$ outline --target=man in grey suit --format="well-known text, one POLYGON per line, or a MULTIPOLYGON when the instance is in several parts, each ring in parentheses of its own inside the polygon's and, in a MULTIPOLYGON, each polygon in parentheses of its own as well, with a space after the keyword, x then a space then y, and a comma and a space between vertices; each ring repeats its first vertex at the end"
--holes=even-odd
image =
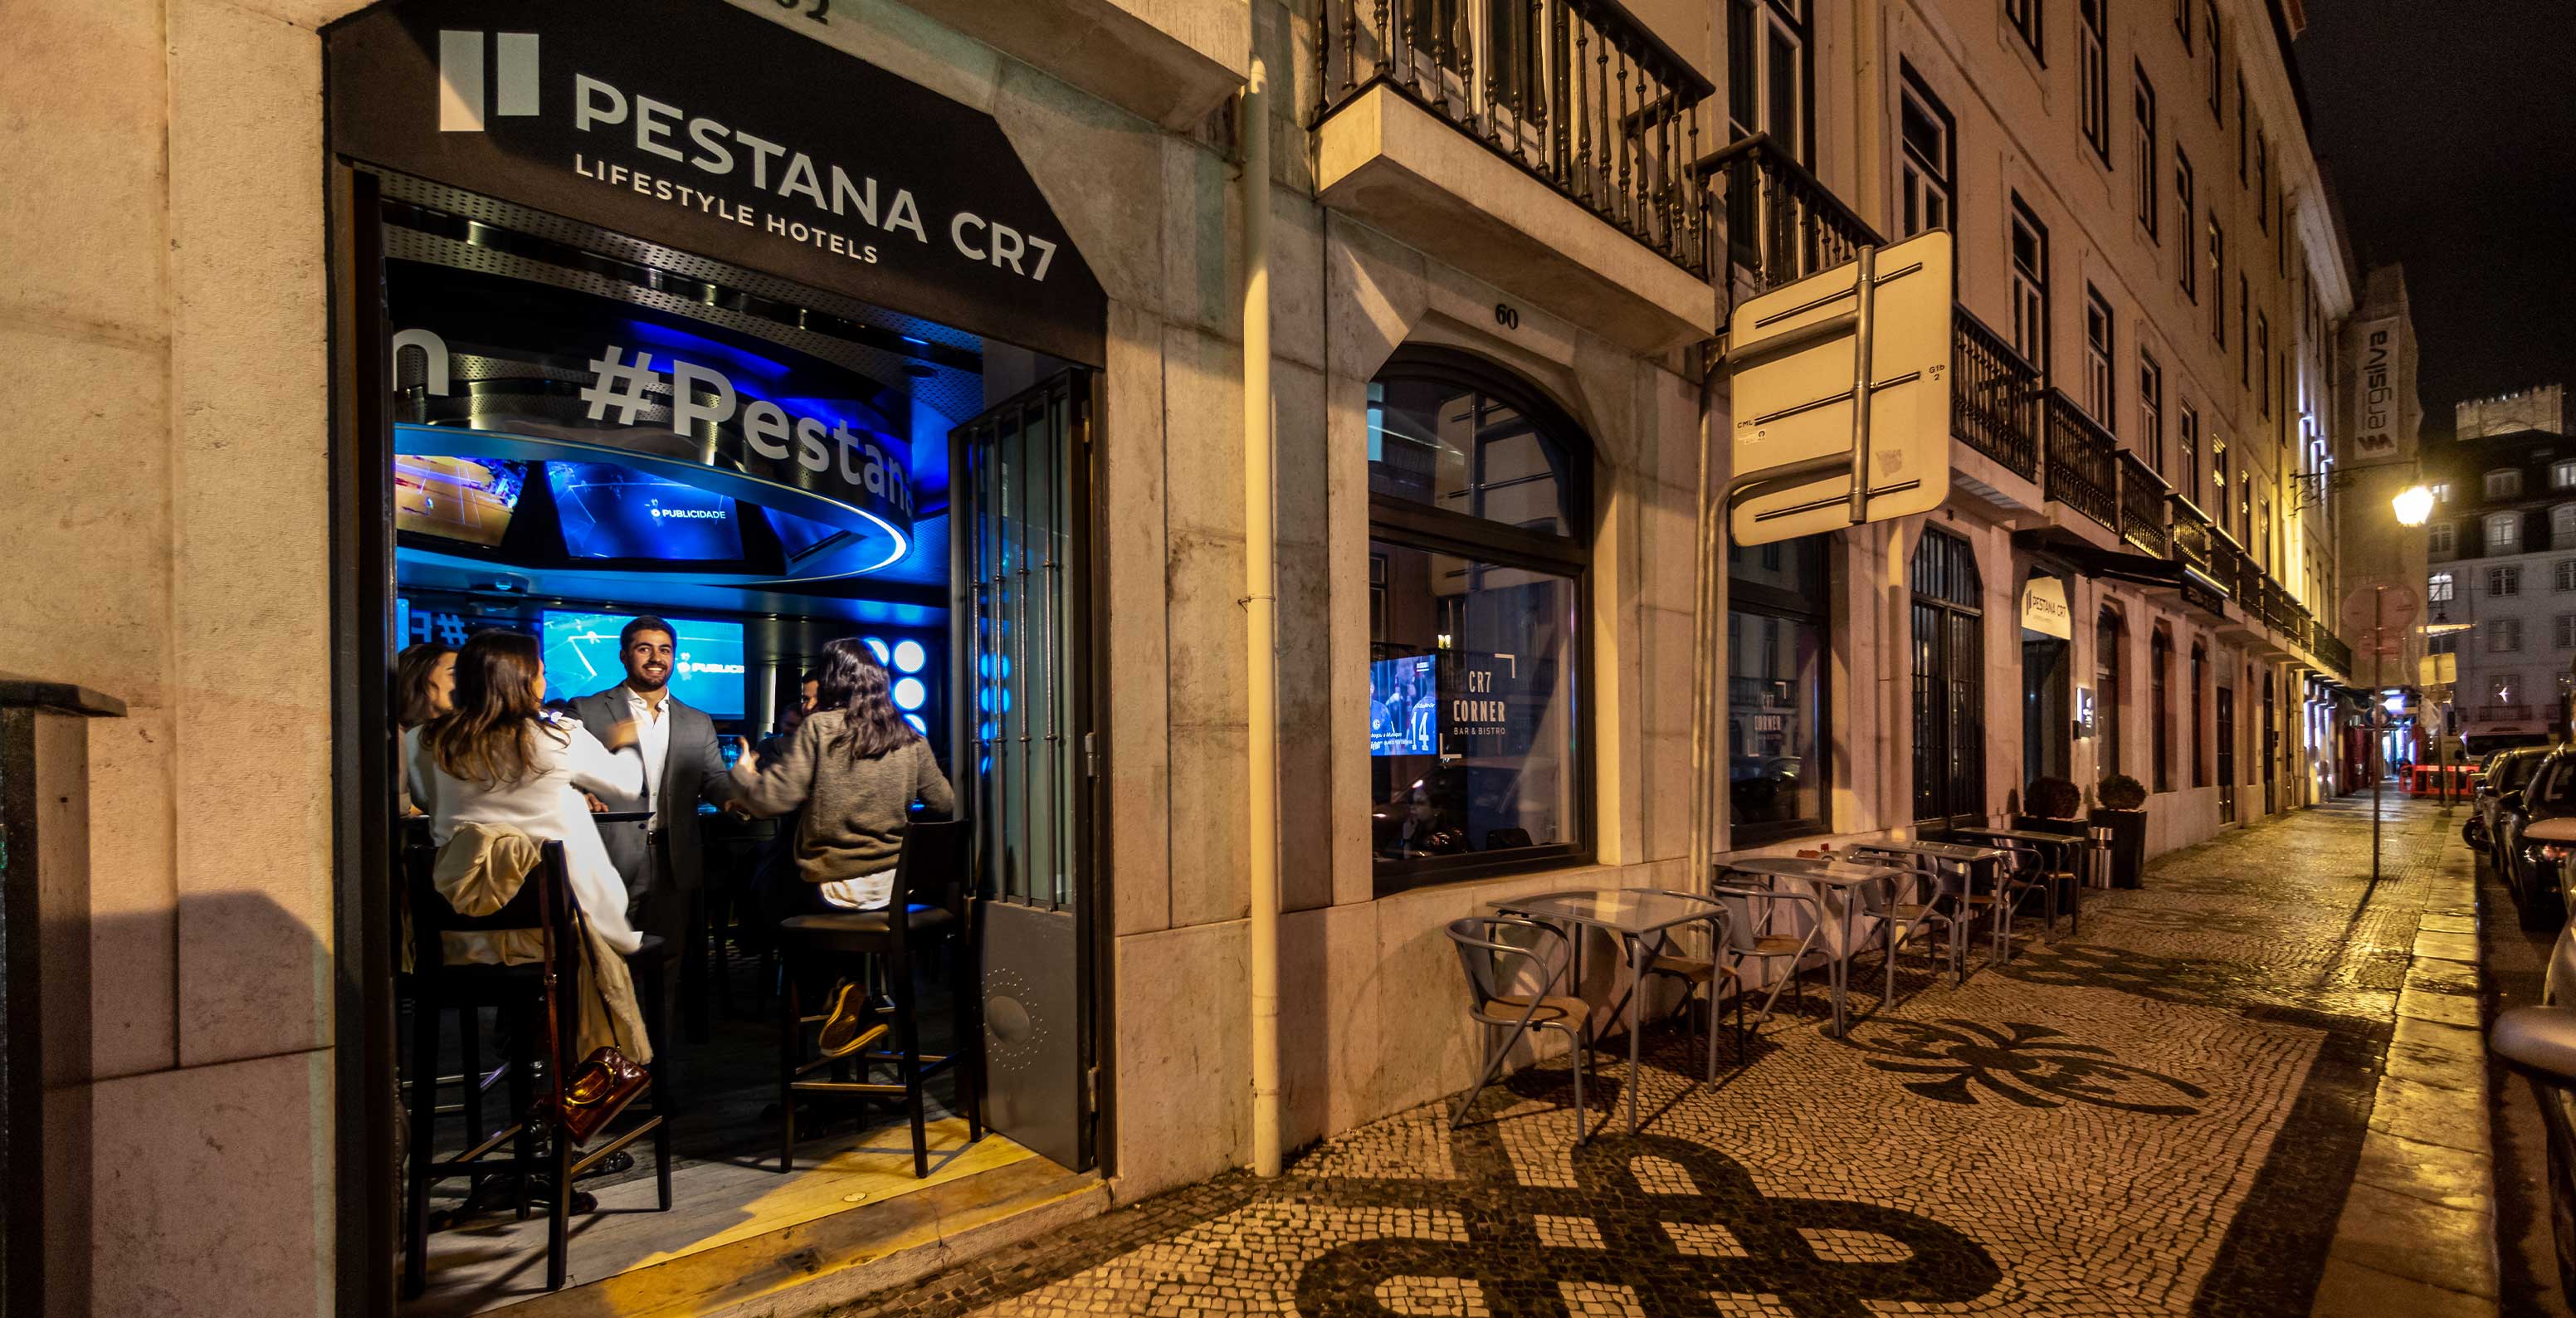
MULTIPOLYGON (((693 912, 702 904, 703 868, 697 807, 701 799, 723 806, 736 794, 710 716, 672 697, 668 687, 677 659, 675 632, 666 621, 649 615, 635 618, 621 630, 619 655, 626 677, 617 686, 571 701, 571 712, 596 736, 621 723, 633 723, 646 766, 644 797, 601 802, 609 811, 652 810, 649 822, 603 824, 602 838, 628 889, 632 927, 663 939, 666 1022, 679 995, 682 952, 694 927, 693 912)), ((693 1007, 703 1002, 702 985, 689 995, 693 1007)), ((703 1034, 704 1025, 693 1020, 692 1035, 703 1034)), ((695 957, 690 966, 703 969, 703 957, 695 957)))

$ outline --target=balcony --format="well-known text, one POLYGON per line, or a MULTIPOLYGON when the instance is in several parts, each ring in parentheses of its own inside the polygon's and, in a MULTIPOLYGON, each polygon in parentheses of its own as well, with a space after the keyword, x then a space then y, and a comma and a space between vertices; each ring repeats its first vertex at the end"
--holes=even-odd
POLYGON ((2209 557, 2207 573, 2213 582, 2231 597, 2242 601, 2241 590, 2243 569, 2251 564, 2239 546, 2222 530, 2210 526, 2208 533, 2209 557))
POLYGON ((2320 624, 2313 651, 2319 659, 2348 682, 2353 676, 2353 657, 2349 644, 2320 624))
POLYGON ((2123 450, 2118 453, 2120 518, 2118 530, 2127 543, 2154 557, 2167 557, 2166 501, 2169 490, 2161 478, 2133 453, 2123 450))
POLYGON ((2177 492, 2168 494, 2169 514, 2168 534, 2170 557, 2216 581, 2212 557, 2215 531, 2208 519, 2186 498, 2177 492))
POLYGON ((1712 212, 1726 219, 1726 252, 1733 267, 1741 272, 1755 295, 1855 259, 1860 247, 1882 245, 1886 241, 1765 132, 1735 142, 1694 164, 1693 175, 1711 180, 1718 193, 1712 212))
POLYGON ((1700 162, 1716 131, 1701 122, 1714 85, 1613 0, 1534 0, 1528 5, 1474 5, 1455 0, 1324 0, 1314 71, 1317 190, 1325 204, 1636 350, 1655 351, 1716 333, 1712 217, 1700 162))
POLYGON ((2115 439, 2081 410, 2062 391, 2050 390, 2046 397, 2045 491, 2047 499, 2063 503, 2115 532, 2118 528, 2117 483, 2117 451, 2115 439))
POLYGON ((2039 416, 2044 387, 2037 370, 1963 307, 1954 310, 1952 434, 1961 442, 2026 480, 2037 480, 2041 429, 2039 416))

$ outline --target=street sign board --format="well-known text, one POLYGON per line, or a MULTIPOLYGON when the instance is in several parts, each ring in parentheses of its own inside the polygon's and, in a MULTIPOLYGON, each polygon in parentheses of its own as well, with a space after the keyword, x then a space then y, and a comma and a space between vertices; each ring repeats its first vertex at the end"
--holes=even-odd
POLYGON ((2421 597, 2413 583, 2387 578, 2373 578, 2362 582, 2350 591, 2344 599, 2340 615, 2344 635, 2359 648, 2367 645, 2375 628, 2401 635, 2421 616, 2421 597))
POLYGON ((1954 247, 1949 231, 1934 230, 1867 255, 1872 277, 1864 288, 1857 259, 1737 305, 1728 323, 1735 479, 1844 455, 1839 467, 1780 487, 1753 490, 1732 512, 1733 543, 1750 546, 1853 526, 1853 462, 1858 426, 1859 347, 1866 327, 1870 358, 1866 449, 1857 465, 1868 482, 1857 521, 1874 522, 1930 511, 1945 500, 1949 482, 1954 247))

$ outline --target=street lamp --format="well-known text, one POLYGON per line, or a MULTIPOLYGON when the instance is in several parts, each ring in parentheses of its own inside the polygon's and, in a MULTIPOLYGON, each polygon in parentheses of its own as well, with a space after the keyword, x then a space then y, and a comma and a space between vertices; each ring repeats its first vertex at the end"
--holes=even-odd
POLYGON ((2391 499, 2396 521, 2404 527, 2419 527, 2426 524, 2434 507, 2435 495, 2426 485, 2418 484, 2400 491, 2391 499))

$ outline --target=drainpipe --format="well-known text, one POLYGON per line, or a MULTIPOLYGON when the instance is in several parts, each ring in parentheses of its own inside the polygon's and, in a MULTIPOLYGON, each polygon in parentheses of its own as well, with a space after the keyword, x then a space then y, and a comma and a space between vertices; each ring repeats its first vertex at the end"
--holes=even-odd
POLYGON ((1692 648, 1692 696, 1690 880, 1687 890, 1704 891, 1713 882, 1712 863, 1717 847, 1717 777, 1712 767, 1723 753, 1717 748, 1724 733, 1724 693, 1715 676, 1726 601, 1725 572, 1717 551, 1722 540, 1719 524, 1725 510, 1714 506, 1713 402, 1721 364, 1714 340, 1699 348, 1702 370, 1698 402, 1698 469, 1695 557, 1695 625, 1692 648))
POLYGON ((1244 216, 1243 369, 1246 536, 1246 619, 1248 642, 1250 851, 1249 904, 1253 1165, 1257 1176, 1274 1179, 1281 1171, 1282 1137, 1278 1019, 1279 900, 1276 741, 1276 606, 1274 572, 1274 445, 1271 390, 1271 314, 1268 260, 1270 145, 1265 64, 1257 52, 1252 56, 1242 107, 1244 216))

